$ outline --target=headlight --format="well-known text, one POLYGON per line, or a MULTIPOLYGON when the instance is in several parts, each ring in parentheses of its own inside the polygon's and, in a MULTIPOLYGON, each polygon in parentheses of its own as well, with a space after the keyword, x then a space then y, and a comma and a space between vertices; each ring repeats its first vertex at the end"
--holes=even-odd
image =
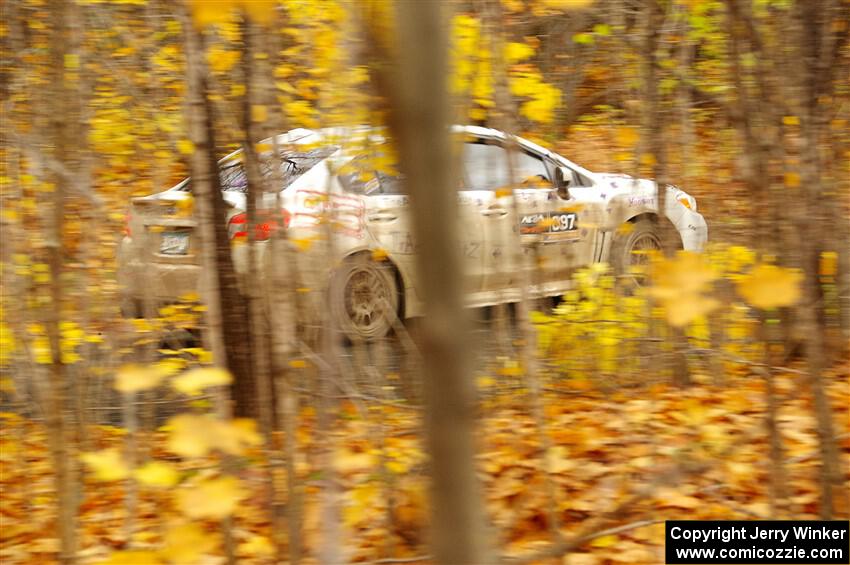
POLYGON ((697 207, 696 200, 692 197, 684 193, 680 193, 677 197, 678 202, 680 203, 685 207, 693 211, 697 212, 697 207))

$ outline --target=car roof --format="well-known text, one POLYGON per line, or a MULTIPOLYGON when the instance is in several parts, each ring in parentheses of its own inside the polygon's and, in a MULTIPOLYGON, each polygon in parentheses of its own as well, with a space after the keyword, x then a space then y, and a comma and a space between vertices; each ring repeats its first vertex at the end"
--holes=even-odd
MULTIPOLYGON (((364 125, 348 126, 327 127, 318 129, 296 128, 269 138, 264 139, 260 143, 270 144, 276 142, 278 144, 313 145, 329 139, 352 139, 358 136, 371 137, 374 143, 382 143, 385 139, 379 127, 364 125)), ((594 178, 594 173, 556 153, 546 148, 519 136, 515 136, 521 147, 548 157, 562 166, 569 166, 590 178, 594 178)), ((508 139, 508 134, 498 129, 472 125, 455 124, 450 127, 454 133, 465 133, 478 137, 504 141, 508 139)), ((240 148, 219 160, 220 165, 238 157, 242 153, 240 148)))

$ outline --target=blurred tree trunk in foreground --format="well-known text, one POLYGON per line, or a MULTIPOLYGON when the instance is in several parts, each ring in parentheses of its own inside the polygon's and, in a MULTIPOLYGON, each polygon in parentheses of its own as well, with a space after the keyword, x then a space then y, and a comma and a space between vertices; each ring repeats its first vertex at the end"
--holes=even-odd
POLYGON ((65 408, 71 405, 69 375, 62 355, 61 332, 63 305, 63 289, 62 274, 65 262, 63 237, 64 231, 65 197, 72 179, 70 171, 74 169, 72 161, 76 112, 72 112, 72 100, 76 99, 69 76, 73 72, 69 63, 74 56, 69 49, 72 34, 69 21, 69 2, 59 0, 51 5, 54 40, 50 48, 51 100, 44 99, 44 110, 48 116, 49 130, 47 140, 52 147, 53 170, 52 216, 46 242, 50 275, 50 300, 46 315, 46 327, 51 351, 50 380, 46 388, 45 411, 49 445, 54 467, 54 484, 58 506, 57 527, 60 545, 59 556, 60 563, 74 563, 76 559, 76 503, 77 493, 72 459, 74 455, 65 408))
MULTIPOLYGON (((821 453, 821 517, 828 518, 832 515, 833 488, 839 481, 840 468, 830 407, 822 373, 831 355, 840 355, 847 343, 836 343, 829 325, 841 326, 841 305, 836 296, 831 298, 840 311, 828 315, 820 265, 824 253, 836 253, 846 273, 848 247, 834 242, 846 242, 848 222, 837 215, 840 208, 831 173, 836 168, 824 156, 822 148, 830 146, 829 123, 831 118, 829 105, 841 67, 840 53, 847 43, 850 6, 835 0, 820 3, 797 1, 784 13, 763 21, 758 18, 750 1, 726 0, 729 28, 730 61, 735 89, 735 105, 731 113, 741 136, 748 164, 746 179, 754 201, 759 202, 765 210, 755 216, 753 246, 767 256, 778 255, 782 262, 800 267, 804 271, 803 298, 795 313, 783 316, 789 347, 795 348, 795 339, 803 342, 808 363, 809 384, 814 402, 821 453), (797 136, 800 143, 790 149, 783 146, 783 135, 797 136), (780 81, 776 71, 784 65, 789 65, 788 81, 780 81), (769 42, 774 37, 782 37, 786 52, 769 42), (784 212, 792 207, 797 213, 784 212)), ((779 450, 780 435, 773 429, 772 449, 779 450)), ((766 347, 770 347, 769 328, 765 328, 766 347)))
POLYGON ((231 247, 225 224, 226 205, 223 199, 216 155, 215 126, 212 103, 208 90, 208 72, 204 58, 203 33, 197 29, 185 18, 188 105, 186 109, 190 138, 195 147, 191 162, 193 191, 195 198, 198 229, 202 243, 203 288, 207 307, 207 327, 210 346, 216 364, 226 367, 233 375, 233 407, 236 416, 253 416, 257 414, 255 381, 251 365, 251 341, 249 313, 239 291, 231 254, 231 247))
POLYGON ((447 85, 447 23, 443 5, 435 2, 398 2, 396 6, 395 30, 369 30, 380 62, 379 88, 390 102, 389 126, 399 152, 399 165, 405 175, 407 192, 410 196, 415 238, 418 243, 418 271, 426 305, 426 315, 423 321, 422 340, 425 379, 426 431, 432 481, 431 516, 433 557, 439 563, 485 563, 490 561, 485 545, 483 507, 474 462, 475 387, 471 372, 468 312, 463 308, 461 270, 456 222, 446 220, 457 218, 457 199, 451 162, 449 119, 450 109, 447 85))
MULTIPOLYGON (((830 115, 825 102, 834 92, 835 70, 838 54, 848 36, 847 24, 840 30, 833 23, 847 17, 850 11, 845 1, 828 0, 820 4, 798 1, 791 13, 797 68, 792 74, 792 81, 796 79, 796 95, 793 106, 800 117, 803 142, 800 176, 803 189, 798 197, 803 200, 799 252, 803 269, 806 274, 802 303, 799 309, 801 329, 804 336, 809 372, 809 382, 814 400, 821 459, 821 519, 831 519, 833 514, 833 489, 840 484, 840 461, 837 450, 831 408, 823 376, 827 360, 825 346, 826 329, 819 273, 819 265, 822 254, 835 244, 832 240, 835 235, 824 228, 836 219, 833 210, 838 206, 834 194, 825 188, 827 165, 822 158, 820 144, 826 137, 830 115)), ((846 234, 846 220, 835 227, 846 234)), ((846 237, 841 252, 847 254, 846 237)))

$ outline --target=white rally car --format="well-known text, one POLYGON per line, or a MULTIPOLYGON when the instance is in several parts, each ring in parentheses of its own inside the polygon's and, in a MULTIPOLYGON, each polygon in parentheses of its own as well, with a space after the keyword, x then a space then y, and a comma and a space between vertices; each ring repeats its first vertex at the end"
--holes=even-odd
MULTIPOLYGON (((648 180, 591 172, 536 144, 514 136, 512 167, 508 167, 509 139, 502 131, 472 126, 454 127, 462 139, 461 170, 458 194, 459 249, 463 258, 466 302, 471 307, 518 301, 521 281, 530 281, 529 296, 556 296, 571 288, 571 273, 594 262, 609 262, 617 273, 626 277, 632 264, 645 261, 644 250, 659 249, 659 222, 670 222, 684 250, 701 250, 707 239, 707 225, 693 197, 675 187, 667 185, 664 214, 659 214, 656 184, 648 180)), ((390 172, 369 170, 371 161, 358 152, 341 148, 339 131, 295 129, 276 138, 283 157, 275 174, 266 169, 273 189, 264 195, 264 220, 256 226, 254 251, 263 272, 280 262, 267 245, 275 230, 283 227, 295 251, 289 255, 300 288, 309 289, 318 307, 329 307, 336 324, 352 339, 373 339, 387 334, 394 320, 422 315, 423 305, 417 287, 415 255, 417 248, 402 179, 390 172), (333 249, 334 258, 328 262, 327 249, 333 249), (330 217, 331 231, 321 219, 330 217)), ((175 213, 191 191, 189 178, 169 190, 133 201, 127 233, 119 250, 119 276, 126 310, 133 313, 146 295, 165 303, 198 288, 199 268, 194 219, 175 213)), ((223 195, 230 208, 226 219, 231 237, 245 236, 245 178, 238 151, 221 160, 223 195)), ((249 284, 246 245, 235 245, 234 262, 243 285, 249 284)))

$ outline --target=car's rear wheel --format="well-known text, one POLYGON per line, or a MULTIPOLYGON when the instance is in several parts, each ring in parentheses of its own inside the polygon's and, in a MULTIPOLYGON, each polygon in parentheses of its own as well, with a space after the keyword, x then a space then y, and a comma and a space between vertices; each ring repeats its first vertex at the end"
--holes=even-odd
POLYGON ((632 224, 634 229, 626 230, 619 230, 613 239, 611 251, 611 263, 617 275, 626 279, 633 285, 640 286, 646 283, 646 274, 638 272, 640 267, 644 267, 648 265, 651 253, 662 249, 659 229, 656 223, 649 219, 640 219, 632 224))
POLYGON ((334 275, 331 284, 330 306, 336 326, 352 341, 370 341, 386 336, 392 327, 393 317, 397 315, 400 299, 395 274, 389 261, 375 261, 369 254, 361 253, 348 258, 334 275))

